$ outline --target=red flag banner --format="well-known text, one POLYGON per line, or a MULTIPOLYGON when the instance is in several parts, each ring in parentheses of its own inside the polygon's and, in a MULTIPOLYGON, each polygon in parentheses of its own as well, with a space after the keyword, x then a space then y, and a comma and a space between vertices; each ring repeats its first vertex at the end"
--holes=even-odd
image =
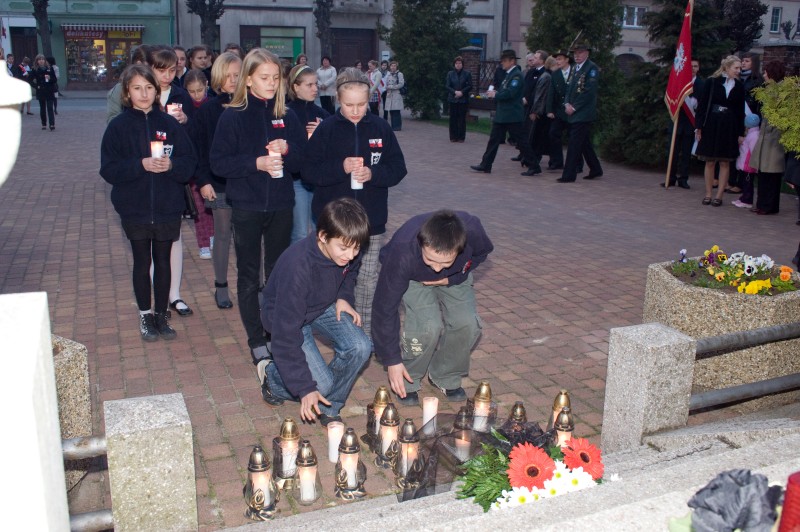
POLYGON ((691 23, 694 0, 689 0, 685 13, 681 33, 676 47, 676 51, 671 70, 665 96, 665 101, 673 121, 675 121, 685 98, 693 91, 693 77, 691 65, 691 23))

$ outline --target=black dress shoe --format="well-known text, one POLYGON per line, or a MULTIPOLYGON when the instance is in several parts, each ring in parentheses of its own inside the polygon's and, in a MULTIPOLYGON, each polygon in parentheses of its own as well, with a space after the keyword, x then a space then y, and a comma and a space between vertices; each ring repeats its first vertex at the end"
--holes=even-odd
POLYGON ((178 315, 183 317, 188 316, 193 314, 193 311, 186 304, 182 299, 178 299, 170 303, 170 308, 176 311, 178 315), (183 303, 185 306, 185 308, 177 308, 178 303, 183 303))
POLYGON ((596 172, 590 172, 589 174, 583 177, 583 179, 587 180, 591 180, 603 176, 603 172, 594 173, 596 172))
MULTIPOLYGON (((676 186, 676 182, 677 183, 675 179, 670 179, 668 185, 669 183, 669 187, 673 187, 676 186)), ((663 188, 665 188, 665 183, 661 181, 660 186, 663 188)))
POLYGON ((576 181, 574 179, 572 180, 561 178, 560 178, 556 180, 556 182, 563 183, 571 183, 576 181))
POLYGON ((491 173, 491 169, 488 169, 480 165, 474 165, 469 167, 471 168, 471 169, 477 172, 491 173))
POLYGON ((684 178, 682 179, 678 179, 678 181, 677 186, 683 189, 690 189, 690 187, 688 183, 688 178, 684 178))
POLYGON ((521 173, 520 175, 523 176, 531 176, 535 175, 540 174, 542 173, 541 168, 537 168, 529 167, 530 168, 526 171, 521 173))
POLYGON ((522 161, 522 157, 521 154, 514 157, 513 156, 510 160, 515 162, 519 162, 522 161))

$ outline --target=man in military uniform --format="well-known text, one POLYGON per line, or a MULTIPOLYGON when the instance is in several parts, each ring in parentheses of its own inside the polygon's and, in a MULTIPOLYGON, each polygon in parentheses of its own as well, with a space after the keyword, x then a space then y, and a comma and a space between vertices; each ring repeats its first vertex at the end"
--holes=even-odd
MULTIPOLYGON (((522 101, 524 85, 522 73, 516 62, 517 58, 515 50, 504 50, 501 54, 500 61, 501 67, 507 74, 498 90, 488 91, 486 96, 496 99, 497 107, 487 147, 480 164, 469 167, 474 171, 489 173, 497 153, 499 145, 508 132, 513 139, 524 139, 524 109, 522 101)), ((518 142, 523 163, 530 165, 534 165, 534 156, 528 142, 518 142)))
POLYGON ((561 183, 575 182, 577 175, 577 169, 582 155, 589 167, 589 173, 583 179, 594 179, 603 175, 602 167, 592 145, 591 136, 592 123, 597 119, 597 96, 599 77, 599 69, 589 58, 591 48, 585 41, 574 45, 572 49, 575 61, 574 70, 569 81, 564 99, 564 109, 569 125, 569 138, 566 158, 562 175, 557 181, 561 183))
POLYGON ((568 130, 568 117, 564 109, 564 99, 572 71, 570 63, 569 52, 565 50, 559 50, 554 55, 557 65, 552 74, 551 85, 546 108, 547 116, 551 119, 550 132, 550 156, 548 170, 556 170, 563 169, 563 133, 568 130))

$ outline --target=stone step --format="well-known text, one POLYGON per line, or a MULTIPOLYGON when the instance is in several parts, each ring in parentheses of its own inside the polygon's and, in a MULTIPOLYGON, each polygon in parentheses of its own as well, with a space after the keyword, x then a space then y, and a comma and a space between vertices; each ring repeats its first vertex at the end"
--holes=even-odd
POLYGON ((755 444, 762 441, 800 432, 800 421, 789 418, 767 419, 746 417, 684 428, 658 434, 647 436, 643 439, 644 443, 662 451, 694 445, 715 440, 737 448, 755 444))
MULTIPOLYGON (((607 479, 615 472, 620 476, 620 482, 607 482, 590 490, 541 501, 536 504, 505 511, 484 514, 481 508, 470 500, 457 500, 453 491, 399 504, 394 496, 382 497, 310 513, 279 518, 269 523, 257 523, 234 529, 239 532, 257 532, 269 530, 292 530, 335 531, 354 526, 363 531, 410 530, 475 530, 519 528, 520 523, 528 523, 527 529, 554 530, 569 527, 575 530, 624 530, 665 529, 667 517, 679 517, 688 513, 687 500, 721 471, 736 468, 745 468, 766 474, 771 482, 784 483, 791 472, 800 469, 800 458, 796 451, 800 446, 800 432, 793 431, 783 434, 767 430, 759 432, 761 439, 742 440, 743 446, 728 444, 715 436, 719 433, 707 429, 704 441, 699 437, 690 443, 668 446, 662 451, 646 445, 635 450, 611 454, 605 457, 607 479)), ((746 419, 714 426, 725 434, 732 433, 735 426, 759 426, 746 419)))

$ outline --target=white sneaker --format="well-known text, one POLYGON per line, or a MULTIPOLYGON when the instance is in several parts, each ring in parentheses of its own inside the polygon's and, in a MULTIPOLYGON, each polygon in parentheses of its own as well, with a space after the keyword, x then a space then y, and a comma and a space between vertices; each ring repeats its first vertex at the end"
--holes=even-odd
POLYGON ((744 203, 739 200, 734 200, 730 203, 735 206, 739 208, 752 208, 752 204, 748 204, 744 203))
POLYGON ((204 248, 200 248, 199 257, 202 259, 211 259, 212 257, 211 251, 209 247, 202 247, 204 248))

